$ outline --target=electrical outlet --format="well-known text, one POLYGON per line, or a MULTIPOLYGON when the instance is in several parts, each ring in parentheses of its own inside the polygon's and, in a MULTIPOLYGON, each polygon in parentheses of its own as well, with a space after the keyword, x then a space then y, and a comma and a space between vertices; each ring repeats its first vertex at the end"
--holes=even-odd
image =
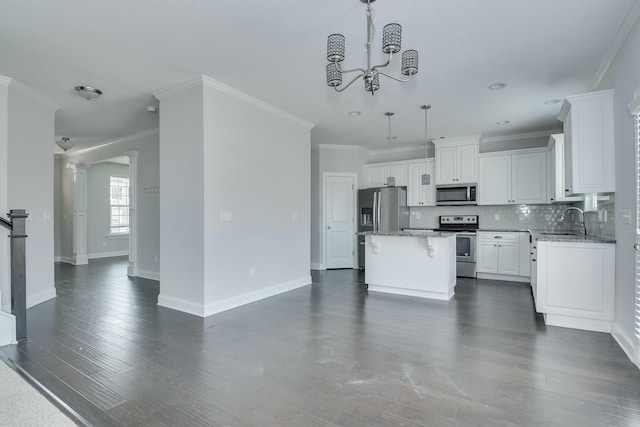
POLYGON ((524 215, 520 214, 519 216, 519 220, 522 221, 524 220, 524 215))
POLYGON ((223 222, 227 222, 232 221, 232 212, 230 211, 220 211, 220 221, 223 222))
POLYGON ((298 221, 298 214, 297 212, 293 212, 292 214, 291 212, 291 221, 294 222, 298 221))
POLYGON ((251 267, 249 271, 249 277, 251 278, 255 278, 256 274, 256 270, 255 267, 251 267))
POLYGON ((105 247, 107 246, 107 242, 106 241, 102 241, 102 246, 105 247))
POLYGON ((623 224, 631 224, 631 210, 627 209, 626 209, 622 211, 622 220, 623 224))
POLYGON ((499 213, 495 213, 494 218, 496 221, 500 220, 500 215, 499 213))
POLYGON ((156 263, 159 262, 159 258, 158 254, 155 254, 154 256, 154 260, 156 263))
POLYGON ((551 219, 551 215, 549 214, 545 214, 545 219, 546 221, 550 221, 551 219))

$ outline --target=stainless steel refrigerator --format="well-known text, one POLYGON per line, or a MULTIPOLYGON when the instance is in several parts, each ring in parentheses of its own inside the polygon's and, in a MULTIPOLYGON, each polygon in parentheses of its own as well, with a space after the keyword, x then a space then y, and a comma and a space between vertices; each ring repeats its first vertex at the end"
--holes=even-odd
MULTIPOLYGON (((381 188, 374 188, 359 190, 358 197, 358 232, 371 231, 387 233, 390 232, 396 232, 409 227, 409 209, 407 206, 407 193, 405 187, 385 187, 381 188)), ((358 252, 359 268, 365 269, 365 236, 358 236, 358 252)))

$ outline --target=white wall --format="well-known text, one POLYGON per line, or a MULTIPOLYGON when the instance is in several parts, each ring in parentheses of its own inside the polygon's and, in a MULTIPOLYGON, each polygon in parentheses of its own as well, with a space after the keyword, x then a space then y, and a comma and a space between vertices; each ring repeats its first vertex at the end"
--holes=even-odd
POLYGON ((635 197, 635 182, 634 121, 628 110, 628 105, 633 99, 634 90, 640 85, 640 23, 636 22, 635 26, 628 36, 606 77, 605 81, 613 82, 614 92, 614 106, 616 153, 615 152, 616 170, 615 221, 616 251, 616 277, 615 314, 613 334, 627 353, 631 354, 634 320, 635 264, 635 253, 633 249, 636 221, 626 225, 622 218, 622 211, 630 210, 632 218, 636 218, 635 197))
MULTIPOLYGON (((26 242, 27 264, 26 276, 27 288, 27 306, 30 307, 55 297, 53 262, 53 166, 54 114, 57 107, 28 88, 11 79, 0 78, 0 117, 0 122, 7 131, 0 136, 0 152, 3 159, 0 163, 0 210, 2 216, 11 209, 25 209, 30 215, 25 226, 28 237, 26 242)), ((0 288, 4 297, 2 301, 3 310, 7 310, 9 306, 10 284, 7 276, 4 272, 0 279, 0 288)), ((5 255, 2 267, 6 267, 7 259, 5 255)))
POLYGON ((129 250, 128 235, 120 236, 110 236, 110 176, 128 178, 129 174, 129 169, 128 165, 105 162, 92 165, 87 171, 87 249, 89 259, 102 257, 127 255, 129 250))
POLYGON ((310 124, 203 76, 176 89, 157 94, 162 112, 160 123, 161 183, 164 191, 161 202, 162 234, 162 277, 159 304, 201 316, 205 316, 310 283, 309 267, 310 225, 310 124), (221 214, 230 215, 230 221, 221 221, 221 214))
MULTIPOLYGON (((128 152, 138 151, 138 183, 137 187, 138 201, 138 248, 137 265, 138 273, 141 277, 154 278, 159 278, 160 265, 156 258, 160 252, 160 226, 159 207, 160 193, 151 193, 145 192, 144 187, 159 186, 159 141, 158 130, 150 130, 115 141, 111 141, 93 149, 77 152, 69 151, 60 163, 62 182, 61 186, 62 194, 55 194, 62 204, 61 239, 61 255, 63 260, 72 258, 73 237, 72 228, 73 209, 72 170, 66 167, 66 163, 87 164, 92 164, 123 155, 128 152)), ((94 167, 99 165, 89 166, 89 171, 94 167)))

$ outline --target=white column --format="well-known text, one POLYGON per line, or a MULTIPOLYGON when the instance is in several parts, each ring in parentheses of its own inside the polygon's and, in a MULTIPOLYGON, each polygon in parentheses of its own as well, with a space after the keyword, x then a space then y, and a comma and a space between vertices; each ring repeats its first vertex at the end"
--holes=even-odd
POLYGON ((137 187, 138 151, 133 151, 125 153, 129 158, 129 260, 127 272, 127 276, 138 277, 137 264, 137 218, 137 187))
POLYGON ((73 265, 79 265, 88 264, 87 247, 87 173, 88 166, 83 164, 75 164, 71 166, 73 173, 73 265))

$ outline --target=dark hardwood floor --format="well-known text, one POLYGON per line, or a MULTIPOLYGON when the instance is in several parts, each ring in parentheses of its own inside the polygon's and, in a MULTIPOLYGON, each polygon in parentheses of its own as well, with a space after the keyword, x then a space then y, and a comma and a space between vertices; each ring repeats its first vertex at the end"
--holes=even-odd
POLYGON ((313 285, 203 319, 157 306, 158 282, 126 278, 126 258, 94 260, 87 266, 56 265, 57 298, 28 310, 29 339, 16 345, 3 347, 1 351, 93 425, 228 426, 640 426, 640 373, 608 334, 547 327, 534 311, 528 284, 460 279, 454 297, 449 303, 366 292, 362 273, 350 270, 313 272, 313 285))

